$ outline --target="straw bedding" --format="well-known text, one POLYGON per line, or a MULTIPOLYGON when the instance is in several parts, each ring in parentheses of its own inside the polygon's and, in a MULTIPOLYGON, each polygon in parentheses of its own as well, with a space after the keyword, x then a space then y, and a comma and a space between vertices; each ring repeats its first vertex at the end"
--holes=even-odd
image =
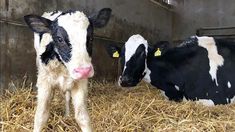
MULTIPOLYGON (((92 125, 95 131, 102 132, 109 132, 142 131, 146 132, 153 131, 182 132, 191 131, 196 132, 207 131, 212 132, 216 131, 221 132, 225 131, 230 132, 235 131, 235 105, 223 105, 212 107, 206 107, 189 101, 180 103, 165 100, 158 90, 144 83, 133 89, 123 89, 112 83, 90 81, 89 88, 88 107, 92 122, 92 125)), ((14 90, 6 91, 0 98, 1 107, 0 112, 0 131, 7 132, 23 132, 32 131, 36 100, 36 91, 30 86, 22 86, 14 90)), ((73 110, 69 117, 64 117, 65 107, 63 95, 62 93, 56 90, 54 96, 54 98, 51 104, 51 108, 49 120, 43 131, 52 132, 64 132, 62 131, 70 132, 81 131, 73 117, 73 110)))

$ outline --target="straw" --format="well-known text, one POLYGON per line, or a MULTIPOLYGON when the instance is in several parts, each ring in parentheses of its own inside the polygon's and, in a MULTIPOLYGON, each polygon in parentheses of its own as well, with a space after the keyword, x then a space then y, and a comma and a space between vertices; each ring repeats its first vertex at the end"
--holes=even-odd
MULTIPOLYGON (((203 106, 190 101, 178 103, 172 101, 168 101, 164 99, 159 90, 149 85, 142 83, 135 88, 129 89, 120 88, 116 84, 105 82, 90 81, 89 85, 88 108, 94 130, 98 132, 115 132, 138 131, 148 132, 155 131, 160 132, 164 131, 171 132, 171 131, 178 132, 186 132, 190 131, 197 132, 205 131, 209 132, 213 132, 217 131, 222 132, 231 132, 235 131, 235 105, 221 105, 210 107, 203 106)), ((0 96, 1 107, 0 114, 0 131, 7 132, 28 132, 33 130, 33 122, 36 105, 36 91, 32 89, 32 85, 27 86, 24 82, 24 87, 20 87, 13 90, 5 90, 4 94, 0 96)), ((64 94, 57 89, 51 104, 50 117, 43 131, 50 132, 54 131, 59 132, 70 132, 81 131, 79 127, 76 123, 72 111, 69 117, 64 117, 65 107, 64 94)))

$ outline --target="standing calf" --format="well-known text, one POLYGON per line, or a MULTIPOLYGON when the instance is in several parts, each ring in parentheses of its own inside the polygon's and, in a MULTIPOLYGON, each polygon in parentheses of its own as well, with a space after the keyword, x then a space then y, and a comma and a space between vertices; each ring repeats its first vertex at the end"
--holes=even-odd
POLYGON ((36 50, 37 56, 38 77, 37 80, 38 93, 37 98, 37 108, 34 123, 34 132, 38 132, 42 130, 43 126, 47 121, 49 116, 49 108, 54 88, 58 87, 64 92, 66 92, 66 115, 69 111, 70 92, 71 95, 75 113, 75 119, 83 131, 91 132, 91 126, 86 104, 88 79, 93 76, 94 70, 91 61, 92 47, 91 42, 93 38, 93 28, 96 27, 100 28, 106 26, 111 14, 111 9, 105 8, 95 15, 89 18, 83 13, 79 11, 56 12, 44 13, 42 17, 35 15, 28 15, 24 17, 27 24, 34 32, 35 34, 34 46, 36 50))

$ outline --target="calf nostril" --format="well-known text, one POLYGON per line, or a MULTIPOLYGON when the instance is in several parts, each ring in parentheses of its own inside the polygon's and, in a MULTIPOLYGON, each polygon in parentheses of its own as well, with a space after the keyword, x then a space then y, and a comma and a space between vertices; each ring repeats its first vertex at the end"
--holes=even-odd
POLYGON ((89 72, 93 69, 92 68, 91 66, 87 67, 83 67, 74 69, 74 72, 77 73, 86 74, 91 73, 89 72))
POLYGON ((130 83, 131 79, 128 77, 125 76, 121 78, 121 81, 126 83, 130 83))

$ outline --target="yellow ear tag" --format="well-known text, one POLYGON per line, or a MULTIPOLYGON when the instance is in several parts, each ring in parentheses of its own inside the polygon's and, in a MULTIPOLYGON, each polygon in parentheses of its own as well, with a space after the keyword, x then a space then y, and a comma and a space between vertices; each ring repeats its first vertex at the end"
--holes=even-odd
POLYGON ((155 57, 160 56, 161 56, 161 52, 159 47, 156 52, 154 54, 155 57))
POLYGON ((114 58, 118 58, 119 56, 119 55, 118 51, 117 51, 113 53, 113 56, 114 58))

